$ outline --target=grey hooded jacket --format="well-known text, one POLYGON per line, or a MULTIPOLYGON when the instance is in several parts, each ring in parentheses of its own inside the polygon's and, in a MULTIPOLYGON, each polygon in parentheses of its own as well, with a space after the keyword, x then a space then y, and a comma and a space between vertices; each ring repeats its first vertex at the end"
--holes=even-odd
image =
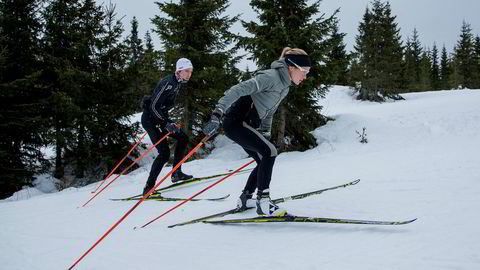
POLYGON ((284 59, 271 62, 271 69, 258 71, 253 78, 242 82, 232 87, 224 93, 224 95, 218 102, 216 109, 221 111, 223 113, 236 101, 243 96, 250 95, 260 118, 261 119, 260 130, 271 132, 271 128, 273 116, 277 109, 280 103, 285 97, 288 94, 291 83, 288 72, 288 67, 284 59))

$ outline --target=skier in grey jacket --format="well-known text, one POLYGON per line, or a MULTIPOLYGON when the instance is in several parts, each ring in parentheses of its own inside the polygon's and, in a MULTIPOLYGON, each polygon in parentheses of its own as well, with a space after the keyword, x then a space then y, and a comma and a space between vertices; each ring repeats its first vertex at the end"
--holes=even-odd
POLYGON ((207 135, 213 135, 220 126, 220 120, 223 116, 223 126, 226 136, 242 146, 245 151, 256 160, 257 165, 250 175, 237 203, 238 208, 256 207, 258 215, 279 216, 287 215, 286 211, 280 208, 271 201, 269 190, 272 172, 277 152, 276 147, 269 141, 271 134, 272 119, 280 103, 286 96, 292 83, 298 86, 306 77, 312 64, 306 52, 301 49, 285 47, 279 59, 271 63, 271 69, 258 71, 254 77, 230 88, 218 102, 209 122, 204 127, 203 132, 207 135), (257 188, 257 200, 253 200, 253 194, 257 188))

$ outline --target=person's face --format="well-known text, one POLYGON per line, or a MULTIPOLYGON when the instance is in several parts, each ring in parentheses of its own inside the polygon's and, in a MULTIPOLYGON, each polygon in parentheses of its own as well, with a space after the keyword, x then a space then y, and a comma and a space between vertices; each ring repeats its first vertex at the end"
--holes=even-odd
POLYGON ((188 81, 192 75, 193 71, 193 69, 191 68, 187 68, 189 69, 186 69, 178 71, 178 77, 179 79, 184 81, 188 81))
POLYGON ((308 74, 310 70, 310 67, 301 67, 297 65, 293 66, 290 66, 289 69, 290 75, 292 82, 296 85, 298 85, 306 79, 308 74))

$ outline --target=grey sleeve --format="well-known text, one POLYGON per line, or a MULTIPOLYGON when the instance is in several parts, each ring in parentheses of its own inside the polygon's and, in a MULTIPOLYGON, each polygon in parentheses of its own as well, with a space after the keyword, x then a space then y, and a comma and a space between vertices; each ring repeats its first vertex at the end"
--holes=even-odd
POLYGON ((268 76, 260 72, 259 74, 252 78, 242 82, 230 88, 229 90, 225 91, 224 95, 218 102, 216 109, 221 110, 223 114, 233 103, 241 97, 257 93, 267 89, 269 85, 271 80, 269 80, 268 76))

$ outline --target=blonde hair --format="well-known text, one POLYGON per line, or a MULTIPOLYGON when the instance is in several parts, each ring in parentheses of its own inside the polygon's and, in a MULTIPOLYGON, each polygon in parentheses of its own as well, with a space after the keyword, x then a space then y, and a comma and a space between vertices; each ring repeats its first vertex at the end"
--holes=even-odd
POLYGON ((295 48, 285 47, 282 51, 281 55, 279 59, 281 60, 281 59, 285 58, 285 56, 290 54, 297 55, 308 55, 305 51, 299 48, 295 48))

